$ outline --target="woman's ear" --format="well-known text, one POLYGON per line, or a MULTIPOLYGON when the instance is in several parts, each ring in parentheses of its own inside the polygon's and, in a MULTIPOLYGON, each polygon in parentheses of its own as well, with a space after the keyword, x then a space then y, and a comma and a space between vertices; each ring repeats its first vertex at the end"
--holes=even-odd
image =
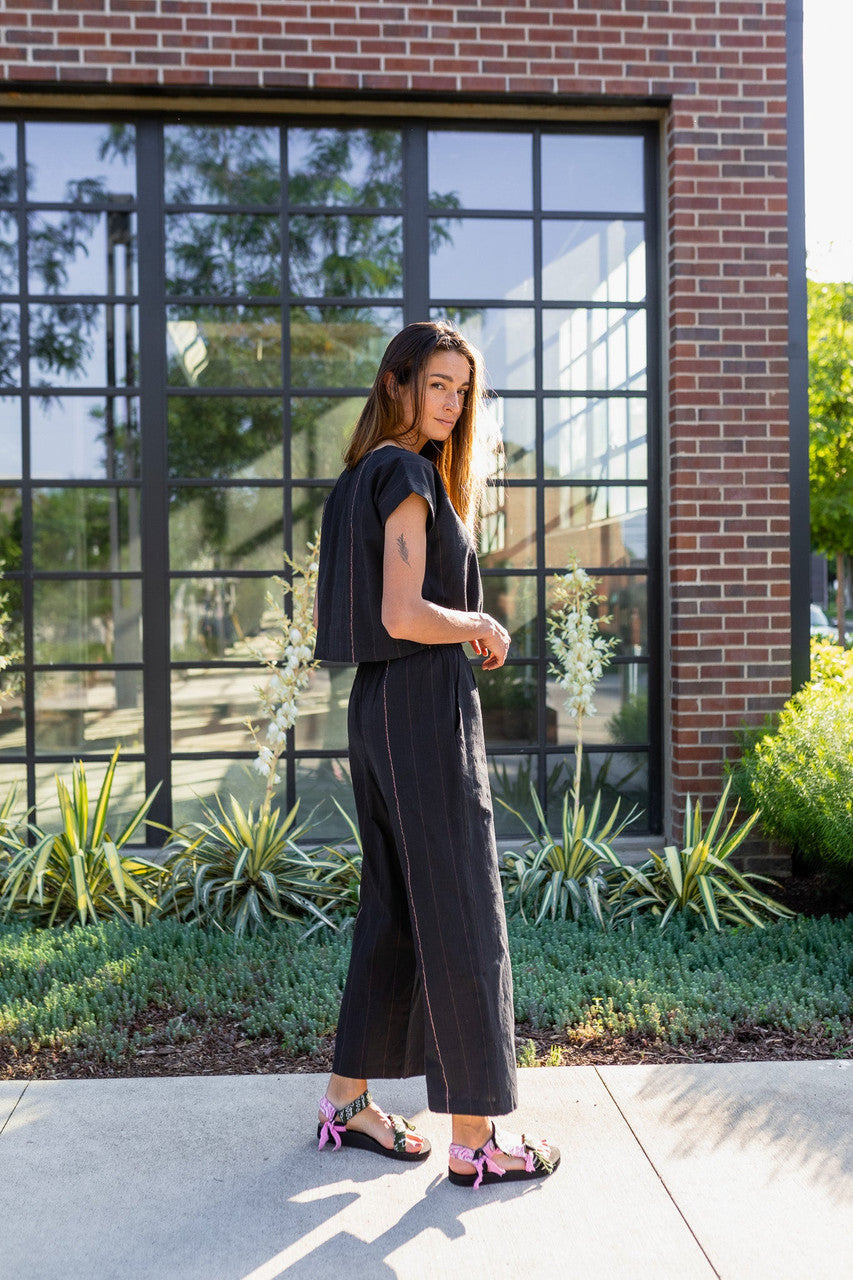
POLYGON ((383 375, 383 383, 387 392, 392 399, 396 399, 398 394, 398 385, 397 380, 393 372, 389 370, 383 375))

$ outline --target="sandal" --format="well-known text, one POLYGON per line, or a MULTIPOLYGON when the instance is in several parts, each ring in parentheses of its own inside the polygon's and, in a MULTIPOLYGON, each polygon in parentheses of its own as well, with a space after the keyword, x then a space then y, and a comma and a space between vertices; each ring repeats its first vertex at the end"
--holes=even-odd
POLYGON ((419 1151, 407 1151, 407 1135, 416 1133, 414 1127, 406 1118, 396 1115, 388 1115, 394 1131, 394 1144, 390 1149, 368 1134, 346 1128, 348 1121, 368 1107, 373 1100, 367 1090, 345 1107, 337 1110, 324 1094, 320 1104, 320 1110, 325 1117, 325 1122, 317 1126, 318 1148, 322 1150, 329 1138, 333 1139, 335 1149, 346 1146, 372 1151, 391 1159, 412 1162, 422 1161, 430 1154, 431 1145, 428 1139, 416 1134, 422 1145, 419 1151))
POLYGON ((504 1179, 509 1182, 530 1180, 547 1177, 555 1171, 560 1162, 560 1151, 543 1140, 535 1144, 528 1142, 525 1137, 501 1132, 492 1121, 492 1136, 483 1146, 475 1150, 456 1144, 450 1146, 450 1156, 474 1164, 476 1173, 458 1173, 449 1168, 448 1173, 449 1180, 456 1185, 469 1186, 475 1189, 482 1184, 494 1183, 504 1179), (524 1169, 505 1169, 491 1158, 498 1151, 508 1155, 525 1159, 524 1169))

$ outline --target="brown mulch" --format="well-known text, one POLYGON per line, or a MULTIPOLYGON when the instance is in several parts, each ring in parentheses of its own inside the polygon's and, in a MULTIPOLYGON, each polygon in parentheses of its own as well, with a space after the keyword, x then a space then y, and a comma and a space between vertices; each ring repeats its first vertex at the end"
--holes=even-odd
MULTIPOLYGON (((130 1030, 144 1029, 154 1043, 119 1062, 100 1061, 68 1050, 49 1049, 22 1055, 0 1045, 0 1080, 113 1078, 235 1074, 328 1073, 332 1063, 333 1037, 329 1036, 315 1053, 294 1056, 283 1052, 275 1037, 247 1038, 237 1024, 223 1019, 203 1027, 187 1025, 187 1040, 176 1043, 166 1042, 165 1027, 178 1011, 160 1008, 141 1016, 130 1030), (161 1044, 157 1042, 158 1028, 165 1029, 161 1044)), ((533 1041, 537 1065, 594 1065, 803 1060, 853 1058, 853 1020, 849 1021, 843 1038, 830 1041, 826 1035, 795 1033, 749 1024, 707 1042, 674 1045, 641 1035, 580 1040, 518 1024, 515 1041, 525 1061, 529 1060, 528 1042, 533 1041)), ((823 874, 786 880, 774 895, 780 902, 806 915, 848 915, 851 906, 840 903, 838 891, 823 874)))

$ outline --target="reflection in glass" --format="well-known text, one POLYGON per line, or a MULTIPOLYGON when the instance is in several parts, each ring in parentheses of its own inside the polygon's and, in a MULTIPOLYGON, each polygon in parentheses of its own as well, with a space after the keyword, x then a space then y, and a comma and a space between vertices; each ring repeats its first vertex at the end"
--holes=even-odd
POLYGON ((35 749, 37 753, 97 751, 111 753, 118 743, 128 750, 140 750, 143 746, 142 717, 142 673, 134 670, 100 671, 61 671, 39 672, 35 673, 35 749))
POLYGON ((543 268, 542 273, 542 295, 545 300, 587 300, 599 302, 642 301, 645 296, 644 226, 642 222, 547 220, 542 223, 543 268))
POLYGON ((170 568, 176 572, 191 570, 277 570, 283 563, 283 508, 281 487, 174 487, 170 494, 169 525, 170 568))
POLYGON ((290 292, 292 296, 357 298, 396 295, 402 293, 402 219, 361 215, 319 214, 315 215, 293 215, 290 219, 290 292))
POLYGON ((577 308, 569 310, 544 310, 543 315, 543 373, 545 389, 579 392, 598 390, 645 389, 646 349, 645 312, 611 308, 588 309, 577 308))
MULTIPOLYGON (((0 209, 0 293, 18 294, 18 240, 16 215, 14 211, 0 209)), ((0 155, 0 199, 3 199, 4 175, 2 167, 2 155, 0 155)))
MULTIPOLYGON (((8 670, 0 673, 0 757, 11 755, 24 755, 26 751, 26 733, 24 703, 24 677, 22 673, 8 670)), ((0 770, 0 797, 5 800, 8 788, 12 785, 11 778, 6 782, 7 766, 0 770)), ((19 791, 18 813, 26 808, 26 791, 19 791)))
POLYGON ((281 246, 280 221, 277 215, 246 213, 181 213, 166 216, 166 290, 168 294, 207 295, 213 296, 278 295, 281 291, 281 246))
POLYGON ((306 817, 315 809, 311 831, 307 838, 314 842, 325 841, 353 845, 352 833, 335 806, 335 801, 355 821, 354 801, 348 759, 342 758, 297 759, 295 771, 295 789, 297 796, 302 798, 299 816, 306 817))
MULTIPOLYGON (((247 716, 256 714, 257 700, 256 687, 262 676, 258 665, 244 668, 180 669, 172 671, 171 683, 172 729, 172 747, 175 752, 190 752, 214 755, 220 751, 252 751, 252 741, 245 722, 247 716)), ((255 773, 256 794, 263 793, 263 783, 255 773)), ((231 761, 240 773, 249 762, 231 761)))
MULTIPOLYGON (((620 664, 608 666, 596 687, 594 698, 595 714, 583 718, 583 740, 585 745, 625 744, 635 746, 648 744, 648 718, 647 667, 645 663, 620 664)), ((549 677, 546 688, 546 701, 555 721, 555 734, 552 740, 561 745, 573 746, 577 740, 576 719, 566 713, 564 691, 549 677)))
POLYGON ((135 154, 135 130, 132 124, 50 123, 26 124, 26 150, 28 198, 34 201, 61 202, 98 202, 115 196, 136 197, 135 154))
POLYGON ((294 730, 296 749, 305 751, 336 750, 347 753, 347 717, 349 697, 355 675, 355 667, 316 668, 309 676, 309 685, 300 697, 299 714, 294 730))
POLYGON ((644 487, 607 486, 566 486, 545 488, 545 562, 548 567, 560 568, 568 563, 573 551, 583 565, 598 567, 642 566, 647 562, 647 495, 644 487))
POLYGON ((7 479, 20 479, 22 464, 21 441, 21 407, 19 398, 0 397, 0 477, 7 479))
POLYGON ((533 223, 528 219, 438 218, 430 221, 430 293, 433 298, 461 299, 490 299, 512 301, 527 301, 533 299, 533 223))
MULTIPOLYGON (((519 814, 535 828, 536 824, 536 814, 531 798, 531 787, 537 787, 538 767, 536 757, 532 755, 489 755, 488 760, 490 781, 493 801, 495 829, 498 838, 523 837, 527 835, 519 814)), ((561 765, 557 772, 562 776, 563 770, 561 765)))
POLYGON ((66 396, 30 399, 30 415, 31 475, 39 479, 130 479, 139 475, 139 440, 138 403, 135 398, 118 396, 110 397, 66 396))
POLYGON ((304 554, 309 541, 315 540, 320 528, 324 502, 331 488, 304 487, 294 486, 292 490, 292 533, 293 555, 297 559, 304 554))
POLYGON ((290 331, 291 374, 293 385, 300 388, 371 387, 377 368, 388 342, 403 327, 402 309, 381 307, 367 308, 312 306, 291 308, 290 331))
POLYGON ((17 195, 17 158, 16 127, 13 122, 0 122, 0 200, 9 201, 16 199, 17 195))
POLYGON ((248 305, 223 306, 207 305, 175 305, 167 307, 168 380, 171 386, 242 387, 270 388, 280 386, 282 381, 281 356, 281 319, 279 309, 248 305))
POLYGON ((140 569, 140 492, 136 489, 111 488, 107 489, 74 487, 70 488, 35 489, 32 498, 33 522, 33 566, 36 571, 62 572, 77 571, 126 571, 140 569))
POLYGON ((108 305, 68 302, 34 305, 30 309, 31 379, 37 387, 103 387, 132 385, 135 380, 137 341, 136 333, 137 307, 123 304, 108 305))
POLYGON ((295 478, 336 478, 343 469, 343 453, 364 404, 364 398, 320 397, 293 399, 291 406, 291 469, 295 478))
POLYGON ((487 515, 481 522, 479 533, 479 555, 482 568, 534 568, 536 564, 536 492, 533 487, 515 486, 506 488, 490 488, 485 497, 490 501, 487 515))
POLYGON ((141 583, 137 580, 84 580, 36 580, 34 584, 34 661, 39 664, 141 662, 141 583))
MULTIPOLYGON (((0 558, 4 563, 4 571, 20 569, 22 564, 22 517, 21 492, 18 487, 0 487, 0 558)), ((6 583, 4 589, 8 593, 10 584, 6 583)))
POLYGON ((484 671, 478 665, 474 668, 481 705, 485 738, 488 746, 506 747, 532 745, 537 740, 537 713, 538 703, 537 668, 532 665, 507 665, 495 671, 484 671))
POLYGON ((232 659, 253 659, 255 650, 273 657, 276 651, 276 638, 267 601, 267 592, 280 600, 282 593, 272 578, 248 577, 219 577, 215 578, 173 579, 170 585, 171 607, 171 656, 173 661, 232 659))
POLYGON ((535 577, 508 573, 504 574, 491 572, 483 575, 483 609, 503 624, 513 637, 510 656, 514 658, 535 657, 537 648, 536 622, 537 618, 537 587, 535 577))
POLYGON ((280 137, 278 128, 249 125, 181 125, 168 125, 164 130, 165 165, 165 199, 167 203, 278 205, 280 197, 280 137))
POLYGON ((106 212, 78 209, 65 212, 37 212, 29 215, 28 263, 30 292, 34 294, 85 295, 112 294, 131 295, 136 293, 136 246, 135 215, 125 209, 106 212))
POLYGON ((605 398, 567 397, 544 401, 545 476, 571 479, 594 478, 600 480, 646 479, 647 472, 646 400, 637 398, 605 398))
POLYGON ((392 207, 402 204, 402 136, 400 130, 378 129, 328 128, 307 129, 290 128, 287 135, 290 179, 289 198, 293 206, 335 205, 339 206, 392 207))
MULTIPOLYGON (((109 811, 110 834, 117 838, 133 817, 146 793, 145 765, 143 761, 132 761, 123 756, 114 775, 109 811)), ((57 774, 70 786, 72 766, 70 761, 66 764, 37 764, 35 771, 36 795, 36 811, 33 821, 46 830, 63 830, 63 821, 59 806, 56 787, 57 774)), ((85 760, 85 767, 90 796, 97 796, 102 785, 108 764, 108 760, 85 760)), ((133 846, 157 846, 162 843, 163 833, 143 822, 135 832, 129 843, 133 846)))
MULTIPOLYGON (((616 639, 614 655, 638 659, 648 657, 648 590, 646 577, 638 574, 607 574, 600 579, 598 592, 603 598, 595 610, 598 617, 611 619, 601 624, 601 632, 616 639)), ((546 579, 546 599, 549 613, 553 605, 554 578, 550 577, 546 579)), ((628 692, 636 691, 631 687, 628 692)))
POLYGON ((642 212, 644 207, 643 186, 643 137, 607 134, 545 134, 542 139, 542 207, 547 210, 562 211, 642 212))
POLYGON ((168 401, 169 471, 171 477, 250 480, 280 478, 282 473, 282 405, 279 397, 256 398, 221 396, 171 396, 168 401))
POLYGON ((503 453, 499 468, 492 468, 490 473, 498 479, 507 478, 535 479, 536 460, 535 449, 535 402, 531 399, 509 399, 499 396, 492 396, 485 404, 481 412, 481 431, 485 441, 496 439, 502 443, 503 453))
POLYGON ((18 306, 0 305, 0 388, 20 388, 20 323, 18 306))
POLYGON ((428 143, 429 202, 432 209, 463 208, 504 210, 530 210, 532 206, 532 138, 528 133, 439 131, 430 131, 428 143))
POLYGON ((530 390, 535 385, 534 345, 534 311, 527 309, 485 309, 431 308, 430 315, 433 319, 448 318, 456 325, 467 339, 482 352, 485 362, 487 385, 498 390, 530 390))
MULTIPOLYGON (((620 816, 624 818, 634 806, 639 811, 626 834, 632 834, 648 829, 648 757, 645 752, 602 752, 584 751, 582 767, 581 803, 588 806, 593 802, 596 792, 600 793, 602 812, 609 815, 616 801, 620 801, 620 816)), ((547 757, 549 773, 554 772, 561 759, 564 767, 562 773, 557 773, 555 784, 548 791, 547 817, 552 825, 559 821, 566 789, 573 784, 575 759, 574 753, 562 757, 551 755, 547 757)))

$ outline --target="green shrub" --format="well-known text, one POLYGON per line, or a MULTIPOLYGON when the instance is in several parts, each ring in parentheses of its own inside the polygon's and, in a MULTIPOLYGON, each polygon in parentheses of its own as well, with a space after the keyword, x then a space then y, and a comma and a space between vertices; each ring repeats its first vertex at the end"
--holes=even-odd
POLYGON ((775 731, 766 733, 744 751, 743 758, 733 772, 734 787, 751 809, 760 810, 764 831, 797 847, 806 858, 853 875, 853 654, 827 643, 812 646, 812 679, 783 708, 775 731))

